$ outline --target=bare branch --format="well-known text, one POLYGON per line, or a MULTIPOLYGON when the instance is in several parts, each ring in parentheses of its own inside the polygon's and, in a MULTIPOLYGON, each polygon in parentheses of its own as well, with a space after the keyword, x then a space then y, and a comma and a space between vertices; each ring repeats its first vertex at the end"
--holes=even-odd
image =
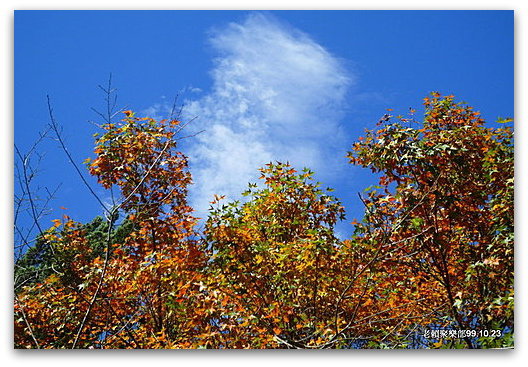
POLYGON ((49 95, 47 96, 48 106, 48 110, 51 122, 51 128, 55 135, 58 142, 59 142, 62 149, 67 156, 69 161, 72 165, 78 174, 84 184, 90 192, 99 203, 104 210, 108 213, 110 213, 109 209, 106 206, 99 197, 94 191, 88 183, 78 166, 73 159, 69 151, 66 146, 62 137, 62 128, 58 124, 54 117, 49 95))

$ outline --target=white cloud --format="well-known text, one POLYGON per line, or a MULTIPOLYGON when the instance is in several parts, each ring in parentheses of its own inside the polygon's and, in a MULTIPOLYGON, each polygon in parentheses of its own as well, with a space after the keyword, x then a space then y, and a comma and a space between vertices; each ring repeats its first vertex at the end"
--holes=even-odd
POLYGON ((188 152, 195 184, 191 189, 191 202, 200 215, 204 215, 214 194, 225 195, 232 199, 238 198, 249 182, 257 182, 258 168, 271 161, 288 161, 297 168, 310 167, 322 179, 330 177, 335 173, 342 161, 345 150, 339 121, 343 114, 344 99, 349 86, 353 81, 338 59, 303 33, 280 23, 271 17, 260 14, 252 14, 243 23, 231 23, 227 27, 211 33, 210 43, 219 56, 212 71, 213 85, 212 91, 199 100, 188 101, 185 110, 189 116, 197 116, 196 129, 206 131, 196 137, 188 152))

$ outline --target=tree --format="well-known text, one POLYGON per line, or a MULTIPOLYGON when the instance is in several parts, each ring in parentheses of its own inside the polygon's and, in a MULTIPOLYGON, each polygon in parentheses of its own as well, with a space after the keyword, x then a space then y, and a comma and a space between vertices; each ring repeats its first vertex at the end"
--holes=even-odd
POLYGON ((334 233, 334 224, 344 217, 344 209, 338 201, 320 188, 318 183, 312 182, 311 177, 313 173, 306 169, 299 174, 288 164, 269 164, 261 171, 265 186, 260 189, 253 183, 244 194, 248 199, 246 203, 234 202, 213 207, 206 225, 207 240, 214 254, 210 268, 208 288, 216 292, 217 300, 215 307, 218 327, 211 345, 232 348, 265 348, 281 346, 309 347, 325 341, 328 325, 334 321, 334 313, 329 304, 337 295, 339 263, 336 259, 339 255, 339 242, 334 233))
POLYGON ((103 127, 105 133, 96 139, 96 159, 86 161, 90 171, 105 188, 115 185, 121 191, 122 201, 109 211, 103 246, 91 246, 81 225, 67 218, 64 222, 56 220, 54 226, 42 238, 55 252, 55 260, 65 264, 68 268, 50 275, 41 283, 24 287, 17 294, 15 308, 17 337, 16 344, 56 348, 73 347, 113 347, 157 348, 178 345, 185 346, 192 338, 192 331, 197 321, 193 314, 192 297, 187 297, 188 290, 196 287, 200 277, 199 269, 204 266, 204 253, 200 248, 193 229, 196 222, 186 201, 187 186, 191 181, 186 157, 175 149, 179 140, 177 133, 182 130, 178 120, 158 121, 134 117, 132 111, 125 111, 125 117, 120 124, 106 123, 103 127), (133 230, 119 242, 114 242, 113 232, 116 216, 119 210, 123 211, 133 230))
MULTIPOLYGON (((384 269, 383 284, 397 282, 401 288, 402 303, 407 299, 419 299, 414 310, 417 315, 427 315, 427 310, 435 311, 420 321, 422 326, 486 330, 497 329, 504 333, 513 333, 513 133, 510 128, 486 128, 480 114, 465 104, 455 102, 453 96, 442 97, 436 92, 425 99, 425 118, 422 124, 415 121, 411 111, 410 119, 399 116, 395 123, 389 115, 380 121, 378 131, 368 131, 366 137, 355 144, 349 155, 351 163, 369 167, 374 173, 381 173, 378 186, 367 191, 365 220, 358 228, 358 238, 380 244, 384 255, 378 262, 378 266, 384 269)), ((481 346, 490 341, 465 336, 464 341, 468 348, 481 346)))

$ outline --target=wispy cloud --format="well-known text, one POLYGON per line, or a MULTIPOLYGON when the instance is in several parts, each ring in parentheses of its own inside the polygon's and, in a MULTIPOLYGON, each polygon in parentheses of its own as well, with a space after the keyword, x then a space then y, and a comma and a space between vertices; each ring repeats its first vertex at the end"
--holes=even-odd
POLYGON ((195 185, 191 191, 191 202, 200 215, 205 213, 214 194, 225 195, 232 199, 238 198, 249 182, 257 182, 258 168, 271 161, 288 161, 297 168, 308 167, 317 172, 320 178, 326 178, 335 173, 343 154, 343 132, 340 125, 347 89, 353 82, 352 76, 346 72, 339 60, 305 34, 279 22, 269 16, 257 13, 249 16, 241 23, 231 23, 227 27, 212 32, 209 41, 218 56, 211 74, 214 82, 212 90, 201 99, 188 102, 185 111, 190 116, 198 116, 197 127, 206 131, 197 136, 189 151, 195 185))

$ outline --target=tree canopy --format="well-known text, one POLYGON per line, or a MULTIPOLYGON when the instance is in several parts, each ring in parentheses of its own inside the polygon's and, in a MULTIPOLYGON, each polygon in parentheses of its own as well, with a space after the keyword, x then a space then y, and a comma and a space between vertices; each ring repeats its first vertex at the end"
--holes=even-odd
POLYGON ((85 161, 88 170, 103 187, 119 191, 119 199, 101 216, 84 225, 68 217, 54 219, 52 226, 38 235, 34 246, 15 262, 14 342, 16 348, 350 348, 484 348, 513 346, 514 272, 514 140, 510 120, 499 120, 500 127, 488 127, 477 111, 452 97, 433 93, 424 99, 425 117, 419 122, 412 108, 407 116, 384 115, 374 128, 365 132, 347 154, 349 162, 369 169, 379 177, 379 182, 358 195, 358 204, 364 206, 364 219, 352 222, 353 234, 348 238, 339 238, 334 226, 345 218, 345 209, 329 188, 323 189, 308 168, 298 170, 286 162, 271 162, 260 168, 260 183, 250 183, 241 200, 228 202, 218 193, 213 200, 203 230, 197 230, 198 221, 186 198, 192 179, 187 156, 179 149, 185 124, 176 119, 140 118, 127 109, 118 123, 108 119, 95 139, 94 157, 85 161))

